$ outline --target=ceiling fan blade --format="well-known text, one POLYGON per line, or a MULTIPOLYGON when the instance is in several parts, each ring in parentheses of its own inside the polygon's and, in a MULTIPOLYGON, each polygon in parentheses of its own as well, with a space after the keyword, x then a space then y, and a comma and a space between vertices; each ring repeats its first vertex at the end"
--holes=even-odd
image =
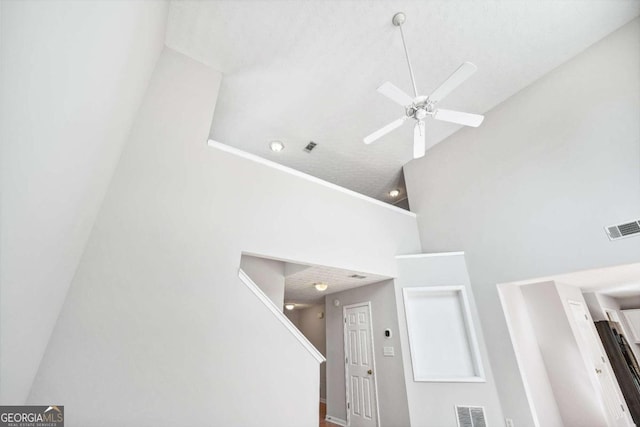
POLYGON ((375 141, 400 126, 407 120, 408 116, 404 116, 392 122, 381 128, 369 135, 364 138, 363 141, 365 144, 369 144, 375 141))
POLYGON ((377 88, 377 91, 382 94, 399 104, 403 106, 411 105, 413 102, 413 98, 391 83, 389 82, 384 82, 381 86, 377 88))
POLYGON ((474 74, 477 68, 472 62, 465 62, 428 97, 431 102, 436 103, 440 101, 472 75, 474 74))
POLYGON ((414 137, 413 158, 416 159, 424 156, 426 151, 426 143, 425 126, 425 122, 421 120, 421 121, 417 122, 414 128, 414 137))
POLYGON ((477 127, 484 121, 484 116, 482 115, 468 113, 449 110, 443 109, 439 109, 433 114, 435 119, 459 124, 473 127, 477 127))

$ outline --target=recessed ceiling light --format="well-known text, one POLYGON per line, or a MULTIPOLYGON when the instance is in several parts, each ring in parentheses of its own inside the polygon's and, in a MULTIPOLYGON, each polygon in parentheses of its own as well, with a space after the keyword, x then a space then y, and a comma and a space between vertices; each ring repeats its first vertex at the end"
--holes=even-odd
POLYGON ((400 190, 396 189, 394 189, 389 192, 389 196, 393 197, 394 198, 399 196, 400 192, 400 190))
POLYGON ((328 288, 328 284, 321 282, 317 283, 315 283, 314 286, 316 290, 321 292, 326 290, 328 288))
POLYGON ((284 149, 284 145, 281 141, 275 140, 269 143, 269 145, 271 150, 275 152, 279 152, 283 150, 284 149))
POLYGON ((291 303, 287 303, 286 305, 285 303, 285 308, 290 311, 294 309, 295 308, 295 304, 291 303))

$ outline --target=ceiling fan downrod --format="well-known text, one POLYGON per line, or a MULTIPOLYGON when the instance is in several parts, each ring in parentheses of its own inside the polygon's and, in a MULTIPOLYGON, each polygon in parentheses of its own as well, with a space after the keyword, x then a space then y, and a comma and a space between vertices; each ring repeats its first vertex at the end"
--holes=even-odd
POLYGON ((406 15, 402 12, 398 12, 392 17, 392 22, 395 26, 399 27, 403 44, 405 54, 414 91, 414 95, 417 99, 418 95, 419 97, 416 84, 414 74, 405 40, 404 34, 402 29, 402 25, 406 20, 406 15))

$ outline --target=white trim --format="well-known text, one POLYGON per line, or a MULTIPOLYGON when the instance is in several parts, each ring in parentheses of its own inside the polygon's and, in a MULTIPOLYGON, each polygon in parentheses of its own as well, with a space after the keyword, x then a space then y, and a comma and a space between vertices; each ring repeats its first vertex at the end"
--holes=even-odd
POLYGON ((513 341, 512 345, 516 356, 516 360, 521 379, 523 382, 526 397, 531 410, 532 416, 534 423, 534 427, 540 427, 540 423, 538 418, 538 414, 534 399, 531 393, 531 387, 528 379, 523 370, 521 359, 521 352, 517 341, 512 338, 516 336, 516 332, 512 326, 513 320, 507 308, 509 304, 505 298, 503 290, 505 286, 516 286, 509 284, 496 285, 504 316, 506 321, 508 332, 513 341))
POLYGON ((347 427, 348 425, 346 421, 342 419, 335 417, 327 415, 325 418, 326 421, 339 425, 343 427, 347 427))
POLYGON ((295 326, 273 302, 252 280, 242 269, 239 269, 238 274, 240 279, 263 303, 275 316, 309 352, 320 364, 327 360, 313 345, 295 326))
POLYGON ((639 312, 640 309, 624 309, 620 311, 623 313, 623 314, 631 331, 631 337, 636 345, 640 343, 640 331, 638 328, 638 323, 633 317, 632 313, 639 312))
POLYGON ((486 382, 484 370, 479 346, 473 321, 471 315, 470 305, 466 293, 466 289, 464 285, 456 285, 452 286, 412 287, 407 287, 403 288, 403 298, 409 344, 413 370, 414 382, 462 382, 467 383, 486 382), (411 330, 417 326, 412 324, 409 315, 409 302, 412 294, 429 293, 436 293, 439 292, 458 292, 458 300, 462 302, 462 314, 467 334, 467 339, 469 346, 470 356, 474 366, 476 375, 467 377, 438 378, 422 377, 417 378, 415 368, 418 357, 415 353, 415 345, 411 345, 411 330))
POLYGON ((406 210, 359 193, 321 179, 305 173, 255 155, 216 141, 209 139, 207 144, 211 147, 267 166, 272 168, 309 181, 360 199, 392 210, 397 213, 403 214, 413 218, 417 218, 416 214, 406 210))
MULTIPOLYGON (((344 350, 345 360, 348 348, 346 328, 347 330, 346 318, 346 313, 347 309, 355 308, 364 306, 368 307, 369 313, 369 328, 371 344, 371 356, 374 374, 373 377, 375 398, 376 414, 376 426, 380 427, 379 398, 377 383, 377 371, 375 359, 375 349, 373 331, 373 316, 371 302, 367 301, 343 306, 343 328, 344 350)), ((346 359, 345 361, 345 383, 346 401, 349 402, 350 395, 349 392, 348 369, 346 359)), ((346 426, 350 426, 350 408, 347 408, 347 417, 346 426)))
MULTIPOLYGON (((616 309, 606 308, 607 307, 602 307, 604 313, 608 320, 619 323, 621 323, 620 318, 616 309)), ((625 333, 625 335, 629 335, 627 334, 625 333)))
POLYGON ((347 342, 346 319, 346 307, 348 306, 343 306, 342 324, 343 326, 343 355, 345 362, 344 370, 344 374, 345 398, 346 420, 344 425, 349 427, 350 423, 350 399, 349 386, 347 356, 347 352, 348 346, 347 342))
POLYGON ((401 259, 422 258, 438 257, 453 256, 458 256, 466 254, 464 251, 459 251, 457 252, 453 252, 431 253, 414 254, 398 255, 394 257, 397 259, 401 259))

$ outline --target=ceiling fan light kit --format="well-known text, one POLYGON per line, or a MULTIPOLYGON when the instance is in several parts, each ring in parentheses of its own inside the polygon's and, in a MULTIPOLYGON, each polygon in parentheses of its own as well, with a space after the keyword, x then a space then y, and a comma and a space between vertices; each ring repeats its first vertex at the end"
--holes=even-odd
POLYGON ((415 97, 410 96, 390 82, 383 83, 376 91, 404 107, 405 113, 402 117, 377 130, 363 139, 365 144, 370 144, 403 124, 409 119, 415 120, 413 158, 423 157, 426 151, 426 141, 425 118, 430 115, 433 119, 474 127, 478 127, 482 122, 485 116, 437 108, 438 103, 473 74, 478 69, 475 65, 469 62, 464 63, 429 96, 419 96, 413 71, 402 28, 402 24, 406 21, 405 13, 399 12, 393 16, 392 23, 400 29, 401 36, 415 97))

